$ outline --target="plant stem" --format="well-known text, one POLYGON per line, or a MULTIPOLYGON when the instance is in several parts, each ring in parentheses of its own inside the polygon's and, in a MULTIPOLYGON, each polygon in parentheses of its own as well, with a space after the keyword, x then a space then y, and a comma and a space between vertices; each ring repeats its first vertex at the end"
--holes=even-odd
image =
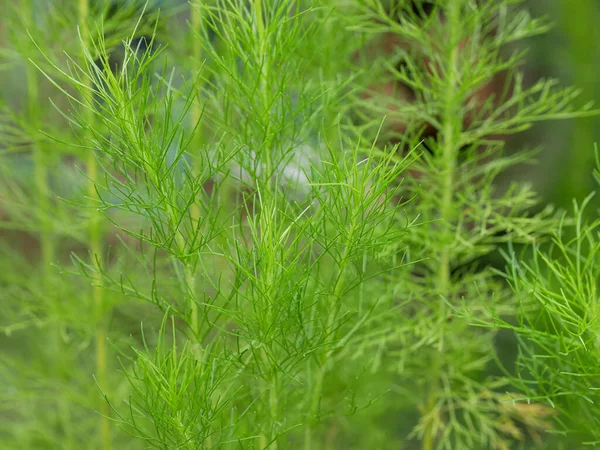
MULTIPOLYGON (((191 298, 190 304, 191 324, 194 335, 199 337, 199 315, 198 306, 195 300, 195 270, 188 264, 186 267, 186 282, 189 286, 191 298)), ((191 107, 192 121, 193 126, 196 126, 194 140, 196 153, 199 153, 202 142, 202 137, 201 128, 199 123, 202 113, 202 109, 199 103, 199 94, 191 107)), ((199 30, 202 24, 202 15, 200 7, 200 0, 197 7, 191 9, 191 20, 194 33, 199 30)), ((199 39, 193 39, 193 55, 194 62, 198 64, 201 71, 202 63, 202 47, 199 39)), ((200 219, 201 211, 196 199, 195 198, 190 211, 192 221, 197 224, 200 219)), ((194 161, 194 175, 198 175, 198 162, 194 161)), ((197 91, 201 92, 203 86, 198 86, 197 91)))
MULTIPOLYGON (((102 233, 100 227, 101 216, 95 208, 97 196, 94 180, 97 180, 97 163, 95 153, 91 150, 87 159, 87 174, 89 179, 87 189, 87 193, 90 200, 91 212, 88 228, 89 242, 89 249, 92 256, 94 265, 98 270, 102 249, 102 233)), ((96 363, 97 381, 102 390, 107 388, 107 366, 106 329, 103 315, 104 301, 102 287, 98 281, 93 287, 93 295, 96 324, 95 332, 96 336, 96 363)), ((111 449, 111 437, 110 422, 108 418, 109 411, 107 402, 102 398, 100 406, 100 431, 103 450, 111 449)), ((79 25, 82 43, 86 48, 89 44, 89 30, 88 26, 89 12, 89 0, 78 0, 79 25)), ((84 89, 82 101, 86 106, 83 113, 89 115, 88 120, 92 120, 88 108, 93 106, 90 89, 84 89)))
MULTIPOLYGON (((278 412, 278 379, 277 374, 274 370, 269 391, 269 408, 271 428, 271 435, 275 434, 275 425, 277 420, 278 412)), ((270 446, 270 449, 277 450, 278 444, 275 439, 270 446)))
MULTIPOLYGON (((175 258, 183 265, 184 275, 184 289, 189 299, 190 311, 190 327, 194 338, 198 338, 199 334, 199 323, 198 306, 195 300, 195 287, 196 281, 193 263, 189 261, 189 256, 184 256, 187 252, 187 242, 182 230, 179 226, 179 220, 174 207, 170 205, 167 208, 171 225, 175 231, 175 240, 177 244, 178 251, 182 256, 175 258)), ((157 177, 155 179, 154 185, 161 186, 157 177)), ((148 173, 152 173, 152 169, 148 169, 148 173)), ((167 192, 162 192, 166 196, 167 192)))
POLYGON ((254 10, 258 37, 261 73, 260 88, 263 106, 265 110, 267 121, 265 129, 264 148, 262 154, 265 158, 266 189, 271 193, 273 181, 272 179, 273 169, 273 160, 271 152, 273 151, 273 138, 271 135, 271 97, 268 84, 270 75, 269 64, 269 59, 270 53, 268 47, 268 40, 266 34, 265 23, 263 15, 263 7, 262 0, 254 0, 254 10))
POLYGON ((198 305, 195 299, 195 292, 196 276, 194 268, 191 263, 185 262, 185 281, 187 288, 189 291, 190 305, 191 325, 192 332, 195 338, 198 338, 199 334, 199 314, 198 305))
MULTIPOLYGON (((46 157, 44 150, 41 144, 37 141, 37 137, 33 137, 33 153, 35 172, 35 182, 38 210, 42 211, 42 217, 40 241, 42 265, 45 275, 54 259, 55 251, 54 241, 46 219, 51 213, 51 207, 49 199, 48 171, 46 157)), ((32 65, 27 65, 26 73, 27 83, 28 111, 28 120, 33 127, 39 126, 39 84, 38 69, 32 65)), ((27 15, 31 26, 34 26, 35 21, 32 2, 30 1, 24 5, 28 8, 27 15)))
MULTIPOLYGON (((269 212, 277 198, 274 188, 272 155, 273 149, 273 139, 271 135, 271 95, 269 89, 269 59, 268 38, 266 34, 264 13, 262 0, 254 0, 253 6, 259 50, 261 75, 260 80, 260 93, 266 119, 264 139, 261 154, 265 162, 263 185, 262 202, 263 206, 262 215, 266 213, 264 206, 268 204, 269 220, 273 219, 269 212)), ((269 388, 269 432, 271 436, 269 448, 274 450, 278 449, 276 426, 278 411, 278 379, 275 367, 268 367, 272 372, 269 388)), ((273 243, 277 241, 273 233, 275 223, 264 224, 266 229, 261 230, 263 234, 268 235, 269 243, 263 241, 263 244, 269 245, 269 260, 266 264, 267 269, 265 273, 265 298, 272 298, 272 289, 274 277, 273 269, 278 264, 271 258, 274 254, 273 243)), ((262 446, 266 445, 266 436, 262 435, 260 441, 262 446)), ((266 357, 265 364, 272 366, 266 357)))
MULTIPOLYGON (((327 337, 331 336, 334 323, 338 310, 339 300, 346 285, 346 271, 350 261, 349 245, 354 241, 354 234, 356 227, 356 223, 354 219, 350 225, 348 243, 345 248, 339 267, 337 279, 334 288, 332 299, 334 304, 329 306, 329 313, 327 319, 325 335, 327 337)), ((313 390, 309 411, 309 419, 305 428, 304 439, 304 450, 310 450, 312 447, 312 421, 317 412, 322 391, 324 377, 327 370, 327 366, 333 350, 330 350, 325 353, 323 361, 320 361, 316 380, 313 390)))
MULTIPOLYGON (((304 440, 304 450, 310 450, 312 447, 312 424, 311 422, 317 412, 322 391, 324 378, 327 370, 327 366, 331 355, 331 350, 325 353, 324 360, 320 362, 316 380, 313 390, 309 411, 309 420, 305 429, 304 440)), ((330 310, 327 321, 326 334, 327 337, 331 334, 337 310, 335 304, 330 310)), ((335 292, 332 297, 335 301, 337 301, 345 284, 345 275, 343 274, 337 279, 342 281, 336 284, 335 292)), ((343 272, 345 272, 345 268, 344 266, 343 272)))
MULTIPOLYGON (((452 228, 452 218, 454 190, 454 181, 456 165, 456 150, 459 134, 462 128, 462 100, 459 92, 457 95, 458 81, 459 36, 461 23, 461 12, 462 0, 456 0, 448 3, 447 12, 447 26, 449 31, 448 44, 448 57, 443 95, 445 100, 441 141, 442 147, 441 163, 442 167, 442 179, 440 196, 441 200, 440 209, 441 227, 443 227, 442 238, 435 292, 440 299, 437 311, 437 316, 442 325, 446 315, 446 305, 443 298, 448 295, 450 280, 450 275, 452 228)), ((422 450, 433 450, 435 443, 435 422, 432 416, 437 403, 444 339, 442 328, 438 348, 433 357, 429 390, 423 413, 427 419, 422 446, 422 450)))
MULTIPOLYGON (((32 139, 37 209, 41 212, 40 249, 41 253, 42 283, 47 284, 51 265, 54 261, 56 250, 54 238, 52 230, 48 223, 48 219, 51 215, 50 188, 48 180, 48 160, 44 146, 38 140, 36 135, 32 139)), ((39 108, 39 87, 40 79, 38 75, 39 71, 35 66, 28 64, 26 68, 28 120, 32 128, 36 128, 40 125, 39 108)), ((55 351, 54 362, 55 373, 58 377, 60 370, 59 366, 63 361, 64 349, 62 344, 61 329, 57 322, 51 331, 51 338, 54 343, 53 351, 55 351)), ((67 403, 62 396, 58 396, 57 403, 58 417, 66 436, 70 436, 71 430, 67 403)), ((25 13, 30 28, 35 29, 35 18, 33 0, 24 3, 25 13)), ((50 293, 51 286, 44 286, 50 293)))

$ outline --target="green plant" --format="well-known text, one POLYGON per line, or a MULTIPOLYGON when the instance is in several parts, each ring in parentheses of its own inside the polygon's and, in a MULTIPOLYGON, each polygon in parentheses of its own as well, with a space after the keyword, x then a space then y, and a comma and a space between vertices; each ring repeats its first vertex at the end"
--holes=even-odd
MULTIPOLYGON (((546 404, 556 423, 556 448, 571 448, 583 446, 597 446, 600 442, 598 430, 597 388, 594 383, 598 380, 598 334, 597 309, 600 274, 600 241, 598 231, 600 220, 586 222, 584 213, 591 199, 591 194, 580 204, 574 201, 573 215, 564 215, 559 226, 553 233, 550 247, 534 246, 520 256, 513 250, 505 254, 509 266, 503 275, 507 278, 519 303, 516 321, 509 321, 494 312, 494 323, 478 322, 483 326, 501 327, 514 331, 518 337, 519 349, 516 374, 511 378, 512 384, 522 393, 512 395, 512 402, 517 405, 533 401, 546 404)), ((596 169, 595 178, 600 181, 596 169)))
MULTIPOLYGON (((509 448, 510 442, 533 440, 546 424, 529 418, 535 411, 503 408, 507 380, 490 375, 496 330, 471 328, 470 323, 489 317, 489 309, 493 304, 497 314, 511 315, 516 305, 514 297, 492 273, 481 268, 482 259, 504 242, 521 243, 533 242, 547 232, 554 222, 548 210, 532 217, 527 211, 537 201, 528 186, 510 185, 502 192, 493 179, 507 167, 531 158, 527 151, 512 157, 502 156, 502 137, 529 128, 535 121, 571 117, 579 114, 569 106, 577 91, 570 89, 555 89, 556 80, 542 80, 527 88, 518 69, 525 53, 514 42, 546 31, 548 24, 513 8, 517 5, 493 1, 453 1, 440 3, 441 15, 421 9, 413 10, 401 2, 390 12, 378 2, 362 2, 360 30, 370 23, 367 31, 398 40, 398 49, 383 62, 383 72, 374 72, 374 79, 399 82, 413 91, 414 101, 408 104, 403 96, 394 101, 375 93, 365 107, 387 105, 391 123, 403 123, 404 127, 390 126, 389 135, 409 147, 422 140, 427 151, 411 166, 416 175, 406 180, 408 191, 419 199, 411 205, 425 222, 407 237, 414 258, 428 258, 400 276, 397 282, 412 300, 397 323, 396 335, 390 339, 390 345, 403 344, 391 352, 398 360, 388 359, 404 382, 402 404, 413 404, 422 414, 415 431, 425 448, 509 448), (499 79, 502 89, 482 98, 481 92, 499 79), (471 315, 468 321, 453 312, 458 305, 467 306, 471 315), (433 137, 423 137, 423 129, 434 128, 433 137)), ((540 418, 547 412, 539 410, 540 418)))
POLYGON ((504 168, 530 159, 529 151, 513 157, 502 156, 503 136, 524 130, 539 120, 571 118, 594 112, 572 106, 577 90, 557 88, 553 79, 526 86, 518 69, 525 51, 513 43, 546 30, 546 22, 530 18, 513 0, 411 2, 299 0, 213 0, 163 8, 130 2, 117 13, 107 4, 48 2, 51 13, 36 16, 33 0, 26 11, 14 7, 9 20, 15 42, 25 27, 31 38, 21 47, 6 51, 7 61, 29 60, 26 110, 5 99, 1 126, 4 167, 15 167, 25 147, 34 164, 33 182, 10 169, 1 172, 3 227, 39 237, 41 261, 27 261, 22 248, 7 247, 1 283, 8 307, 2 327, 5 346, 25 340, 0 366, 0 379, 7 385, 0 433, 10 448, 332 448, 501 448, 535 446, 546 426, 547 409, 507 407, 505 390, 510 378, 493 374, 496 328, 472 327, 499 314, 510 315, 519 301, 500 277, 480 267, 504 242, 532 243, 558 222, 548 213, 528 215, 536 197, 526 185, 500 189, 493 181, 504 168), (63 50, 41 37, 51 32, 72 36, 63 50), (392 54, 372 55, 382 37, 394 43, 392 54), (504 87, 493 95, 481 94, 493 82, 504 87), (40 85, 53 95, 50 102, 40 100, 40 85), (385 99, 376 85, 392 87, 385 99), (403 89, 409 96, 388 96, 403 89), (41 283, 30 282, 33 269, 41 283))

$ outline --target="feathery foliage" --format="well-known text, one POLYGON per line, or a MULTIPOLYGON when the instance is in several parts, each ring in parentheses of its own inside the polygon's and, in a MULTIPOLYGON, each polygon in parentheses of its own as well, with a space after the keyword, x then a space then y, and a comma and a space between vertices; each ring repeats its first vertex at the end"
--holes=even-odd
POLYGON ((368 0, 213 0, 179 3, 26 1, 26 8, 12 7, 3 23, 8 31, 1 67, 6 78, 25 71, 21 104, 6 94, 1 103, 0 227, 3 231, 0 284, 5 311, 1 325, 6 356, 0 365, 3 385, 0 435, 7 448, 312 449, 386 448, 461 449, 555 448, 563 438, 545 432, 565 425, 587 441, 597 440, 592 380, 597 336, 594 315, 599 275, 597 223, 587 226, 576 220, 576 238, 562 241, 561 230, 570 223, 547 210, 529 213, 538 199, 527 185, 499 186, 495 179, 507 167, 531 160, 530 150, 509 157, 502 152, 506 136, 526 130, 538 121, 594 115, 590 105, 576 106, 577 91, 550 79, 527 84, 521 68, 526 52, 521 40, 547 31, 549 23, 529 16, 518 0, 451 0, 431 2, 368 0), (536 244, 554 228, 553 248, 521 263, 511 252, 506 277, 488 269, 493 257, 505 245, 536 244), (512 328, 520 338, 516 373, 498 371, 498 329, 512 328), (533 403, 511 402, 510 383, 533 403), (32 254, 12 242, 34 238, 32 254))

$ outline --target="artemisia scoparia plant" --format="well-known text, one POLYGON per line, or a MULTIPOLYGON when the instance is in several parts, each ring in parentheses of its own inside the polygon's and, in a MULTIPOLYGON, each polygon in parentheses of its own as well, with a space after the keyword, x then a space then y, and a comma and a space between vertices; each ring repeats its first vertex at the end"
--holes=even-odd
POLYGON ((486 266, 486 260, 507 241, 515 244, 536 242, 554 226, 555 220, 548 209, 534 215, 528 211, 538 202, 530 186, 514 183, 501 187, 493 180, 508 167, 531 159, 531 151, 506 152, 508 138, 543 120, 566 119, 594 113, 587 104, 580 108, 572 105, 579 92, 573 88, 561 88, 554 78, 525 83, 522 68, 526 51, 523 40, 543 33, 550 27, 546 20, 531 18, 521 1, 467 0, 420 2, 361 0, 347 3, 347 26, 365 35, 366 43, 359 60, 372 66, 362 79, 368 89, 359 93, 358 124, 362 134, 377 129, 380 115, 386 114, 385 139, 399 143, 399 159, 406 151, 416 148, 420 155, 405 178, 401 193, 403 198, 417 198, 403 211, 421 222, 404 240, 409 250, 405 257, 406 269, 385 279, 392 285, 397 309, 395 327, 370 350, 381 352, 386 372, 393 374, 395 402, 389 402, 385 411, 402 417, 410 438, 420 441, 423 449, 518 448, 556 442, 554 437, 542 434, 552 427, 548 419, 552 412, 546 404, 513 404, 506 392, 511 390, 508 378, 495 376, 497 329, 474 327, 473 323, 489 320, 491 308, 504 318, 515 316, 519 302, 505 282, 486 266), (469 309, 468 318, 456 311, 469 309))
POLYGON ((28 29, 27 44, 5 53, 28 64, 28 108, 7 107, 0 131, 14 147, 25 141, 36 172, 33 190, 13 175, 1 188, 9 219, 2 224, 40 237, 41 264, 19 259, 23 271, 35 269, 42 282, 35 286, 15 268, 3 277, 11 315, 3 328, 10 346, 17 336, 35 336, 45 344, 25 345, 2 365, 1 379, 9 386, 3 413, 13 418, 0 432, 10 448, 308 449, 418 448, 435 449, 531 448, 556 441, 547 433, 549 406, 539 400, 528 406, 507 402, 508 379, 494 370, 496 328, 473 327, 498 315, 511 316, 519 302, 506 283, 481 262, 505 242, 533 242, 556 222, 548 213, 528 214, 536 198, 526 185, 498 189, 493 179, 507 167, 530 158, 529 151, 510 156, 503 154, 505 138, 541 120, 571 118, 590 112, 571 106, 577 90, 559 88, 553 79, 526 84, 520 69, 525 53, 521 40, 547 31, 547 22, 531 18, 517 0, 454 0, 431 2, 360 0, 205 0, 180 5, 126 2, 126 8, 83 0, 65 3, 50 1, 52 15, 17 9, 12 10, 13 41, 28 29), (66 38, 63 53, 41 36, 50 28, 66 38), (53 174, 71 170, 73 182, 67 194, 53 174), (28 358, 40 371, 23 369, 28 358))

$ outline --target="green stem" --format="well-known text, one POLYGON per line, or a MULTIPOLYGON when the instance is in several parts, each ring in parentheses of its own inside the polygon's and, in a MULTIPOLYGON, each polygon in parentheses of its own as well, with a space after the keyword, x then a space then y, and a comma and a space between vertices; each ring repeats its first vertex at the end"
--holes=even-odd
MULTIPOLYGON (((43 276, 42 280, 46 282, 51 265, 54 261, 56 250, 54 238, 52 230, 48 223, 47 219, 51 214, 50 189, 48 179, 48 163, 46 153, 42 143, 38 141, 37 136, 32 136, 35 183, 37 207, 41 214, 42 220, 40 234, 41 263, 43 276)), ((40 123, 39 110, 39 82, 38 69, 32 65, 27 65, 26 71, 28 110, 28 119, 31 127, 37 129, 40 123)), ((60 371, 59 366, 62 362, 63 349, 60 325, 56 324, 51 333, 51 338, 54 342, 53 350, 56 352, 54 362, 57 377, 60 371)), ((67 404, 62 396, 57 397, 57 408, 60 423, 68 441, 71 429, 67 404)), ((25 15, 29 21, 28 25, 31 29, 35 29, 35 18, 33 2, 29 1, 24 3, 25 15)))
MULTIPOLYGON (((202 130, 199 124, 202 115, 202 109, 200 101, 200 95, 203 91, 205 85, 201 84, 197 87, 197 95, 195 100, 191 107, 191 120, 193 125, 198 124, 195 132, 194 141, 196 151, 199 153, 203 138, 202 130)), ((193 39, 192 56, 194 63, 198 69, 198 71, 202 71, 203 61, 203 54, 200 39, 193 39)), ((193 32, 192 35, 201 29, 203 20, 201 8, 199 0, 196 8, 192 8, 191 15, 191 24, 193 32)), ((199 217, 200 211, 196 202, 192 206, 196 217, 199 217)))
MULTIPOLYGON (((356 224, 354 221, 350 224, 348 244, 345 248, 340 264, 337 278, 332 296, 332 303, 329 307, 329 312, 326 324, 325 336, 329 338, 333 331, 333 327, 339 308, 339 300, 346 286, 346 273, 350 259, 349 246, 353 241, 356 224)), ((309 419, 306 425, 304 435, 304 450, 310 450, 312 447, 312 435, 313 421, 317 413, 322 392, 324 378, 328 368, 328 365, 333 349, 331 349, 325 353, 322 361, 319 361, 319 365, 316 379, 312 391, 311 402, 309 408, 309 419)))
MULTIPOLYGON (((194 339, 197 339, 200 334, 199 325, 199 314, 198 305, 195 300, 196 273, 193 264, 189 261, 189 257, 185 256, 187 252, 187 245, 186 238, 178 225, 179 221, 175 209, 170 204, 167 208, 171 225, 175 231, 175 240, 177 244, 177 249, 181 256, 174 258, 183 265, 184 275, 183 287, 189 300, 190 314, 190 326, 194 339)), ((160 183, 155 178, 154 184, 160 187, 160 183)), ((150 167, 147 173, 152 174, 152 170, 150 167)), ((166 192, 163 191, 163 195, 166 196, 166 192)))
MULTIPOLYGON (((440 185, 440 191, 441 245, 436 283, 436 293, 440 298, 436 316, 442 320, 446 317, 446 305, 443 298, 448 295, 450 282, 450 274, 452 230, 452 218, 457 148, 463 121, 461 93, 457 93, 459 79, 459 53, 461 18, 461 0, 456 0, 448 3, 447 12, 447 29, 449 30, 447 72, 443 94, 445 103, 442 122, 443 126, 441 134, 442 152, 441 158, 442 172, 442 181, 440 185)), ((439 347, 434 354, 430 372, 431 378, 428 395, 423 410, 423 414, 427 419, 422 445, 422 450, 432 450, 436 442, 434 413, 439 393, 439 381, 442 362, 442 356, 444 339, 442 330, 439 347)))
MULTIPOLYGON (((276 435, 275 425, 277 420, 278 414, 278 380, 277 374, 274 370, 269 391, 269 409, 271 426, 270 428, 270 432, 273 437, 276 435)), ((270 446, 270 449, 277 450, 278 446, 277 442, 275 439, 270 446)))
MULTIPOLYGON (((101 216, 95 208, 97 198, 97 194, 94 181, 97 177, 98 168, 95 153, 91 151, 87 159, 87 173, 89 180, 87 188, 87 193, 90 200, 91 214, 88 227, 89 249, 93 259, 93 263, 99 271, 99 262, 102 251, 102 232, 100 226, 101 216)), ((106 336, 106 325, 103 317, 104 299, 102 286, 96 282, 92 292, 96 322, 95 332, 96 336, 96 362, 97 382, 102 389, 107 389, 107 359, 106 336)), ((102 398, 100 406, 100 432, 103 450, 111 450, 111 431, 110 422, 108 418, 109 410, 107 402, 102 398)), ((87 47, 90 39, 88 26, 89 12, 89 5, 88 0, 78 0, 79 26, 83 45, 87 47)), ((84 89, 82 101, 85 105, 91 107, 93 103, 89 89, 84 89)), ((87 106, 84 111, 89 114, 87 106)))
MULTIPOLYGON (((269 361, 267 351, 263 349, 261 353, 264 365, 271 373, 271 377, 268 388, 269 390, 269 405, 268 409, 269 417, 268 436, 265 432, 261 433, 260 437, 258 441, 259 450, 263 450, 268 448, 272 450, 277 450, 278 447, 277 438, 276 424, 278 416, 278 404, 279 400, 278 395, 278 378, 277 369, 269 361)), ((270 350, 271 354, 275 351, 274 350, 270 350)))
POLYGON ((325 372, 323 364, 319 369, 313 390, 312 394, 311 401, 309 408, 309 418, 306 425, 304 435, 304 450, 310 450, 312 447, 312 432, 313 424, 312 422, 318 408, 320 398, 321 394, 323 381, 325 372))
MULTIPOLYGON (((278 238, 276 234, 277 227, 274 221, 275 215, 270 213, 275 209, 273 204, 275 201, 272 191, 267 191, 263 199, 265 202, 261 214, 261 219, 265 219, 261 224, 262 238, 260 244, 262 246, 267 247, 264 258, 264 276, 260 290, 264 293, 264 297, 267 301, 265 307, 265 322, 271 324, 274 320, 272 311, 268 306, 275 297, 273 290, 275 282, 278 263, 275 257, 278 238)), ((278 368, 269 359, 269 355, 275 355, 277 351, 277 347, 269 346, 268 352, 264 347, 261 353, 264 366, 264 372, 270 373, 270 377, 268 385, 269 393, 268 414, 269 418, 268 437, 264 432, 261 436, 259 443, 261 450, 267 448, 274 450, 278 448, 277 438, 278 402, 278 368)))
MULTIPOLYGON (((269 55, 267 31, 265 27, 263 5, 262 0, 254 0, 253 11, 255 17, 261 69, 260 88, 261 99, 267 121, 265 125, 265 135, 261 155, 265 160, 264 181, 261 185, 265 187, 262 196, 263 207, 267 204, 269 213, 276 199, 272 176, 273 170, 272 146, 273 142, 271 134, 270 111, 271 97, 269 85, 269 55)), ((271 381, 269 387, 269 411, 270 421, 269 432, 271 436, 269 448, 275 450, 279 447, 276 438, 276 423, 278 415, 278 380, 276 368, 268 367, 272 372, 271 381)), ((267 269, 265 275, 265 298, 272 298, 271 289, 274 280, 273 268, 277 266, 276 262, 271 258, 266 264, 267 269)), ((276 242, 276 238, 273 234, 275 224, 271 223, 264 226, 263 233, 268 236, 269 244, 276 242)), ((264 449, 267 444, 266 436, 262 435, 259 443, 264 449)), ((274 256, 274 249, 270 247, 269 256, 274 256)), ((265 357, 267 367, 271 365, 265 357)), ((260 214, 265 214, 265 209, 260 214)), ((268 245, 266 241, 262 245, 268 245)))
POLYGON ((195 292, 196 276, 195 271, 191 263, 185 263, 185 282, 188 290, 189 290, 188 294, 190 299, 190 305, 191 325, 192 332, 195 338, 198 338, 200 332, 199 327, 199 312, 198 305, 195 298, 195 292))
MULTIPOLYGON (((195 300, 195 279, 196 275, 193 267, 189 263, 186 266, 186 283, 190 291, 190 304, 191 324, 194 335, 199 338, 199 313, 198 306, 195 300)), ((194 139, 197 154, 199 154, 202 143, 202 137, 201 128, 199 123, 202 113, 199 96, 199 94, 191 107, 192 123, 196 127, 194 139)), ((191 15, 192 26, 194 31, 198 31, 202 24, 202 15, 200 7, 200 2, 199 0, 196 8, 192 8, 191 15)), ((193 58, 200 68, 202 67, 202 47, 199 39, 193 39, 193 58)), ((190 212, 192 221, 197 224, 200 219, 201 211, 198 201, 195 200, 191 206, 190 212)), ((198 161, 194 165, 194 175, 198 175, 198 161)), ((198 92, 202 92, 202 86, 198 86, 198 92)))
MULTIPOLYGON (((48 173, 47 162, 44 149, 36 136, 32 138, 33 142, 33 150, 35 182, 38 209, 42 211, 43 221, 41 225, 40 241, 42 265, 46 273, 54 259, 55 253, 54 241, 51 230, 46 219, 51 213, 51 207, 49 194, 48 173)), ((33 129, 39 125, 39 84, 38 69, 32 65, 27 65, 27 74, 28 119, 33 129)), ((33 29, 35 22, 32 2, 27 2, 24 7, 28 8, 27 15, 33 29)))
POLYGON ((272 184, 275 182, 272 180, 273 168, 272 148, 273 140, 271 133, 271 115, 270 111, 271 101, 271 97, 269 89, 270 66, 268 42, 263 14, 263 7, 262 0, 254 0, 254 10, 258 37, 261 71, 260 88, 263 106, 265 110, 267 121, 265 131, 264 149, 262 153, 265 159, 265 164, 266 186, 269 192, 272 191, 272 184))

